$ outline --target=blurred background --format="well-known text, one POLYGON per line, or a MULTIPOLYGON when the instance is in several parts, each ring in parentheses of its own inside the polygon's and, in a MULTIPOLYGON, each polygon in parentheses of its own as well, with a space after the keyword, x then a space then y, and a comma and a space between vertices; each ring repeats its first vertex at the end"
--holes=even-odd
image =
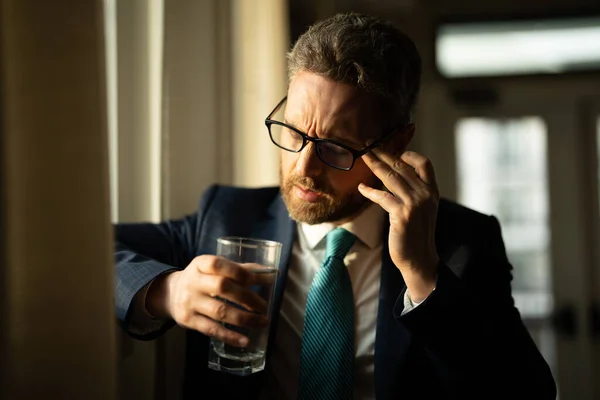
POLYGON ((195 210, 204 188, 213 183, 255 186, 278 185, 278 152, 269 139, 263 120, 286 93, 286 51, 311 23, 342 11, 367 12, 390 20, 413 38, 423 57, 424 77, 416 117, 417 133, 411 148, 432 159, 443 196, 499 218, 509 258, 514 267, 513 292, 517 307, 557 379, 561 399, 600 399, 600 47, 600 5, 597 0, 499 1, 453 0, 0 0, 0 322, 0 399, 22 399, 43 394, 46 398, 127 399, 179 399, 185 342, 178 327, 154 342, 134 342, 116 328, 112 303, 113 280, 111 222, 154 221, 180 217, 195 210))

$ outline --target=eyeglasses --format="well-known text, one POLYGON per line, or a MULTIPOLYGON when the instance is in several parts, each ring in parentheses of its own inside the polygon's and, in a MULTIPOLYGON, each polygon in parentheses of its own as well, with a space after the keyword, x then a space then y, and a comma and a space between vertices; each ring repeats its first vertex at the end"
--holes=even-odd
POLYGON ((356 150, 344 144, 328 139, 314 138, 301 131, 278 120, 272 119, 278 112, 283 111, 283 106, 287 99, 287 95, 275 108, 264 121, 266 125, 271 139, 274 144, 280 148, 287 151, 298 153, 302 151, 309 141, 314 143, 318 157, 327 165, 336 169, 348 171, 352 169, 356 160, 374 148, 381 144, 383 140, 397 130, 393 129, 362 149, 356 150))

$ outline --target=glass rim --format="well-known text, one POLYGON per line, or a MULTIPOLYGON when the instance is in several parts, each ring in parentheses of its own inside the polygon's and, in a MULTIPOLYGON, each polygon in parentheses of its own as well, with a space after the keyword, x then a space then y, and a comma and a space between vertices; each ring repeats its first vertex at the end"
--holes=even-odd
POLYGON ((248 248, 255 249, 263 247, 264 248, 281 248, 283 244, 279 242, 271 240, 255 238, 250 237, 232 236, 225 236, 217 238, 217 242, 222 244, 231 245, 236 245, 244 248, 248 248))

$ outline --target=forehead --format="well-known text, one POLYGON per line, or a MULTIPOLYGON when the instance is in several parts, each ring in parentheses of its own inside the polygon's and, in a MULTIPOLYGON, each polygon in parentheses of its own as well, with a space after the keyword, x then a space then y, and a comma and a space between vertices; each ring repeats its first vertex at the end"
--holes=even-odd
POLYGON ((319 75, 301 71, 294 76, 290 83, 285 113, 285 119, 297 125, 301 129, 313 129, 318 136, 349 136, 362 139, 368 139, 381 133, 381 118, 374 95, 367 93, 347 84, 337 82, 319 75))

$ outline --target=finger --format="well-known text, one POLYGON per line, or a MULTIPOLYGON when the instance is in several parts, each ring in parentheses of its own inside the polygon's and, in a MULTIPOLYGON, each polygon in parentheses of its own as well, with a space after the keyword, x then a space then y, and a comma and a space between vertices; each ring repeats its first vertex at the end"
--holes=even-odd
POLYGON ((396 211, 400 205, 397 198, 396 198, 391 194, 385 191, 375 189, 361 183, 358 187, 361 194, 375 203, 379 204, 380 206, 390 214, 396 211))
POLYGON ((208 336, 224 342, 230 345, 240 347, 246 347, 249 343, 249 338, 241 334, 228 329, 219 323, 203 315, 197 314, 188 322, 187 327, 194 329, 208 336))
POLYGON ((258 294, 247 288, 241 286, 229 278, 213 275, 209 275, 203 274, 198 283, 197 288, 200 292, 211 297, 219 297, 240 305, 251 311, 264 314, 267 310, 267 302, 258 294))
POLYGON ((275 268, 254 263, 243 263, 239 265, 250 270, 253 276, 253 284, 263 286, 268 290, 272 288, 272 286, 279 275, 279 271, 275 268))
POLYGON ((249 269, 243 267, 239 264, 231 261, 219 256, 201 256, 195 258, 192 262, 196 267, 198 271, 204 274, 215 275, 225 277, 237 282, 243 286, 248 286, 253 284, 253 275, 249 269))
POLYGON ((409 202, 412 198, 412 193, 414 190, 407 182, 404 177, 394 170, 387 164, 379 159, 373 154, 368 153, 362 156, 366 164, 371 170, 383 183, 388 190, 395 196, 404 202, 409 202))
POLYGON ((254 281, 256 285, 260 285, 262 288, 263 286, 265 290, 270 290, 275 282, 279 274, 274 271, 272 272, 254 272, 254 281))
POLYGON ((250 328, 263 328, 269 325, 267 316, 246 311, 234 305, 204 295, 197 298, 193 305, 193 309, 198 313, 209 317, 214 320, 231 324, 236 326, 250 328))
POLYGON ((416 191, 421 192, 425 187, 424 183, 420 178, 413 166, 403 160, 402 156, 393 155, 390 153, 376 149, 372 151, 376 157, 389 166, 393 170, 403 177, 410 188, 416 191))
POLYGON ((430 160, 426 157, 422 155, 412 151, 407 151, 402 154, 401 159, 407 164, 413 167, 415 172, 420 179, 425 183, 432 186, 437 187, 434 168, 430 160))

